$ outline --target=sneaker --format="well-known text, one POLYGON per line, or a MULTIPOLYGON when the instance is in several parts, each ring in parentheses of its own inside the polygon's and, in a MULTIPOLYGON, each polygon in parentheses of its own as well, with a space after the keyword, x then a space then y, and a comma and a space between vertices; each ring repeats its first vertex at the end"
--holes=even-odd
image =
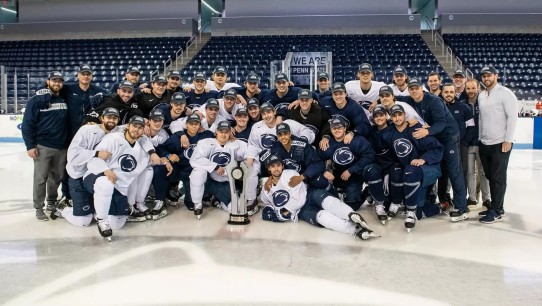
POLYGON ((491 209, 491 201, 489 200, 485 200, 484 202, 483 200, 482 206, 487 208, 488 210, 491 209))
POLYGON ((473 206, 478 204, 478 201, 477 200, 473 200, 469 198, 467 200, 467 205, 469 206, 473 206))
MULTIPOLYGON (((488 209, 488 210, 482 211, 477 214, 480 216, 486 216, 489 210, 491 210, 492 209, 488 209)), ((504 217, 505 216, 505 212, 504 209, 499 212, 501 217, 504 217)))
POLYGON ((487 211, 486 215, 479 219, 480 222, 486 224, 491 224, 497 222, 502 221, 502 219, 501 215, 496 212, 496 211, 492 209, 487 211))
POLYGON ((456 209, 450 211, 449 215, 452 222, 457 222, 461 221, 466 220, 470 217, 469 216, 467 212, 462 212, 456 209))
POLYGON ((136 203, 135 206, 136 209, 140 212, 144 214, 146 219, 148 220, 152 219, 151 212, 149 208, 144 204, 146 203, 136 203))
POLYGON ((166 216, 167 215, 167 211, 164 204, 164 201, 160 200, 156 200, 154 201, 155 205, 151 212, 152 218, 153 220, 157 220, 166 216))
POLYGON ((396 217, 398 212, 400 208, 400 204, 397 204, 391 203, 389 209, 388 213, 388 217, 393 218, 395 218, 396 217))
POLYGON ((258 201, 257 200, 253 200, 251 201, 247 201, 247 210, 248 216, 251 216, 255 214, 259 211, 258 201), (253 203, 250 203, 251 202, 253 203))
POLYGON ((41 221, 48 221, 49 219, 45 213, 42 208, 38 208, 40 209, 36 209, 36 218, 41 221))

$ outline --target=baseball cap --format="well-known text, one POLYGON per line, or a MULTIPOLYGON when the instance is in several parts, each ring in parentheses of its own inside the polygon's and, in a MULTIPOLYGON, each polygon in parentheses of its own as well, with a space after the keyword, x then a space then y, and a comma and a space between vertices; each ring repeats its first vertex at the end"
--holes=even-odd
POLYGON ((393 73, 394 75, 396 74, 400 74, 407 75, 407 73, 406 69, 402 66, 398 66, 394 69, 393 73))
POLYGON ((48 80, 56 79, 60 79, 64 80, 63 74, 61 72, 57 71, 52 71, 48 76, 48 80))
POLYGON ((247 109, 250 109, 252 107, 258 107, 258 108, 260 107, 259 102, 259 100, 255 98, 250 98, 247 103, 247 109))
POLYGON ((253 73, 249 73, 246 77, 245 82, 259 83, 260 82, 260 78, 257 74, 253 73))
POLYGON ((453 75, 454 78, 456 75, 460 75, 464 77, 466 77, 465 73, 461 70, 456 70, 454 74, 453 75))
POLYGON ((83 64, 78 67, 78 72, 91 72, 89 73, 93 74, 93 71, 91 66, 87 64, 83 64))
POLYGON ((222 121, 218 123, 216 131, 217 129, 217 131, 224 130, 229 130, 227 131, 231 130, 231 123, 230 125, 229 121, 222 121))
POLYGON ((129 124, 134 124, 145 125, 145 123, 144 119, 140 116, 132 116, 129 121, 129 124))
POLYGON ((244 115, 248 115, 248 111, 244 108, 240 108, 236 111, 235 116, 246 114, 244 115))
POLYGON ((276 126, 276 131, 277 135, 281 133, 290 132, 291 132, 290 126, 286 123, 281 123, 276 126))
POLYGON ((165 120, 165 118, 164 113, 162 109, 155 109, 153 110, 152 110, 149 116, 150 120, 151 119, 165 120))
POLYGON ((194 114, 189 115, 186 120, 186 122, 190 122, 194 121, 200 123, 201 123, 201 119, 200 118, 197 114, 193 113, 194 114))
POLYGON ((173 70, 169 71, 167 76, 168 78, 173 77, 179 77, 179 79, 181 75, 179 71, 177 70, 173 70))
POLYGON ((483 67, 480 73, 480 75, 487 74, 497 74, 498 72, 492 65, 488 65, 483 67))
POLYGON ((181 92, 178 92, 174 94, 171 99, 171 102, 175 104, 183 104, 187 102, 185 94, 181 92))
POLYGON ((413 86, 422 86, 422 83, 420 79, 416 78, 413 78, 408 81, 408 86, 409 88, 413 86))
POLYGON ((381 105, 377 105, 373 111, 373 113, 372 111, 373 116, 379 113, 386 114, 387 112, 386 108, 385 107, 381 105))
POLYGON ((109 107, 105 109, 104 110, 102 113, 103 116, 107 116, 112 115, 118 117, 120 117, 120 113, 119 112, 116 108, 110 107, 109 107))
POLYGON ((379 91, 379 95, 381 95, 385 93, 392 94, 393 96, 393 90, 390 86, 384 85, 386 86, 382 86, 379 91))
POLYGON ((122 88, 124 88, 129 89, 133 91, 134 89, 134 88, 133 84, 129 81, 122 81, 119 85, 119 89, 122 88))
POLYGON ((401 105, 397 104, 396 104, 392 106, 389 112, 390 114, 391 115, 392 115, 399 112, 404 113, 405 113, 404 109, 401 105))
POLYGON ((213 108, 211 107, 219 108, 219 104, 218 100, 214 99, 215 98, 211 98, 206 101, 206 108, 213 108))
POLYGON ((224 97, 238 98, 237 97, 237 93, 235 89, 231 88, 232 89, 229 89, 225 92, 224 97))
POLYGON ((317 80, 324 79, 322 78, 329 79, 329 74, 325 72, 319 72, 317 76, 317 80))
POLYGON ((267 110, 273 110, 275 109, 273 105, 269 103, 266 102, 264 103, 260 106, 260 110, 262 113, 267 110))
POLYGON ((138 67, 134 66, 131 66, 130 68, 129 66, 126 72, 127 73, 139 73, 139 74, 141 73, 138 67))
POLYGON ((345 127, 347 126, 346 122, 343 118, 337 117, 335 118, 334 118, 329 121, 330 127, 345 127))
POLYGON ((196 72, 196 74, 194 76, 194 80, 206 80, 206 77, 204 73, 202 72, 196 72))
POLYGON ((153 77, 153 83, 167 83, 167 79, 163 76, 162 75, 158 75, 153 77))
POLYGON ((288 82, 288 78, 286 74, 281 72, 275 75, 275 82, 284 81, 288 82))
POLYGON ((366 71, 373 72, 372 65, 371 65, 368 63, 363 63, 359 66, 359 70, 360 72, 362 71, 366 71))
POLYGON ((338 91, 342 91, 346 92, 346 89, 344 84, 340 82, 337 82, 333 84, 331 88, 332 93, 338 91))
POLYGON ((222 66, 218 66, 214 69, 213 74, 222 73, 227 74, 226 69, 226 68, 222 66))
POLYGON ((274 154, 270 156, 265 160, 265 164, 267 168, 268 167, 271 165, 278 163, 282 163, 282 161, 279 156, 278 156, 274 154))
POLYGON ((298 95, 298 99, 308 99, 312 98, 312 94, 309 90, 305 89, 303 89, 299 91, 298 95))

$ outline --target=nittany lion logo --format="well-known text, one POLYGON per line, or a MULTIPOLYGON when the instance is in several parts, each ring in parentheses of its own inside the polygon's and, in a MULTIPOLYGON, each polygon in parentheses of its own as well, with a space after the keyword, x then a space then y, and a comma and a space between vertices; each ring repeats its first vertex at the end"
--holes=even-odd
POLYGON ((123 154, 118 158, 118 162, 122 171, 125 172, 131 172, 135 170, 137 166, 137 162, 134 156, 133 156, 129 154, 123 154))
POLYGON ((262 134, 261 137, 261 143, 263 147, 263 148, 270 149, 274 144, 277 140, 277 136, 272 134, 262 134))
POLYGON ((184 150, 183 154, 186 159, 190 159, 190 157, 191 157, 196 146, 196 144, 190 144, 189 147, 184 150))
POLYGON ((217 152, 212 155, 211 156, 210 160, 215 163, 222 167, 223 167, 229 164, 231 159, 230 154, 226 152, 217 152))
POLYGON ((290 199, 290 196, 288 192, 284 190, 277 190, 279 191, 275 191, 272 196, 273 200, 273 203, 275 207, 281 207, 287 204, 290 199))
POLYGON ((402 158, 408 156, 412 151, 413 146, 411 142, 407 139, 403 138, 399 138, 401 139, 396 139, 394 142, 394 149, 398 157, 402 158))
POLYGON ((330 122, 335 119, 339 119, 339 118, 343 120, 345 123, 347 128, 350 124, 350 121, 345 117, 339 114, 334 114, 336 115, 332 115, 329 121, 330 122))
POLYGON ((354 155, 348 147, 341 147, 334 152, 333 156, 333 160, 336 164, 341 165, 347 165, 351 163, 354 159, 354 155))
POLYGON ((284 167, 285 169, 289 169, 294 170, 297 172, 300 172, 301 168, 301 166, 295 161, 291 159, 284 159, 283 161, 284 167))

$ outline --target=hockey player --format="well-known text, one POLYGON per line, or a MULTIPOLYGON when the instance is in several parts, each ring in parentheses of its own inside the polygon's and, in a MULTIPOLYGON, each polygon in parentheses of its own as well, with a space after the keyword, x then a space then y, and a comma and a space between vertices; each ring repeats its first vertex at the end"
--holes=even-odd
POLYGON ((205 88, 210 91, 218 91, 220 98, 228 89, 233 88, 237 88, 242 87, 235 83, 228 83, 226 82, 228 78, 227 71, 225 67, 221 66, 217 66, 214 70, 212 76, 212 81, 208 82, 205 88))
POLYGON ((271 154, 280 157, 284 165, 284 169, 294 170, 300 174, 291 178, 290 185, 293 187, 303 182, 314 188, 329 189, 329 184, 322 174, 325 168, 323 160, 318 156, 318 152, 304 139, 292 135, 290 127, 287 123, 281 123, 276 126, 276 133, 278 141, 274 143, 270 150, 271 154))
POLYGON ((192 84, 184 88, 184 92, 187 97, 187 107, 192 111, 198 108, 211 98, 217 99, 219 95, 218 96, 218 91, 206 89, 207 80, 205 74, 202 72, 196 72, 192 84))
POLYGON ((348 97, 358 102, 364 109, 368 109, 370 105, 374 102, 378 100, 378 96, 380 88, 386 85, 385 83, 372 80, 374 75, 372 66, 368 63, 364 63, 359 66, 358 75, 359 81, 355 80, 349 81, 344 84, 345 86, 348 97))
POLYGON ((454 196, 454 209, 450 213, 450 218, 452 222, 462 221, 468 219, 466 200, 466 186, 462 168, 460 155, 459 130, 457 123, 441 99, 431 94, 423 92, 421 80, 415 78, 411 78, 408 83, 410 96, 406 97, 401 96, 397 98, 406 102, 414 108, 426 122, 426 126, 416 129, 413 135, 417 140, 427 136, 435 136, 444 147, 444 154, 443 161, 449 176, 454 196))
POLYGON ((124 133, 111 133, 105 136, 96 147, 96 151, 106 151, 111 153, 111 157, 105 161, 96 157, 91 159, 87 164, 88 170, 83 179, 86 189, 94 194, 94 200, 98 229, 101 235, 109 240, 114 230, 119 229, 125 224, 129 210, 129 197, 144 198, 151 183, 153 172, 149 166, 149 156, 137 140, 142 136, 145 123, 143 117, 135 116, 130 119, 124 133))
POLYGON ((247 110, 249 114, 249 121, 250 125, 252 125, 260 121, 261 121, 260 106, 260 104, 258 100, 254 98, 250 98, 247 102, 247 110))
POLYGON ((394 96, 407 96, 409 95, 408 88, 407 83, 408 85, 408 75, 406 69, 402 66, 398 66, 394 69, 393 74, 393 83, 388 86, 392 88, 394 96))
POLYGON ((168 159, 173 167, 173 171, 168 179, 166 167, 160 165, 154 166, 153 184, 155 188, 155 194, 163 194, 167 193, 167 204, 176 208, 180 195, 171 191, 177 190, 180 181, 182 182, 185 196, 184 201, 185 206, 190 210, 194 211, 194 205, 192 201, 189 180, 189 176, 192 171, 189 161, 199 140, 209 138, 214 138, 213 132, 205 130, 200 132, 201 122, 200 118, 197 114, 192 114, 186 118, 186 127, 182 134, 189 140, 189 145, 186 149, 181 144, 181 133, 178 132, 169 137, 165 142, 157 147, 157 152, 160 156, 168 159))
POLYGON ((94 110, 99 114, 103 113, 106 108, 112 107, 118 110, 120 114, 119 124, 127 124, 132 116, 144 116, 143 112, 137 108, 137 102, 133 99, 134 95, 134 87, 130 81, 122 81, 117 87, 116 93, 109 95, 104 97, 103 102, 94 110))
POLYGON ((96 157, 107 161, 111 156, 111 152, 103 150, 96 150, 95 148, 106 134, 114 130, 117 126, 120 115, 119 111, 112 107, 105 109, 100 117, 101 124, 97 125, 86 125, 81 127, 74 137, 68 149, 67 156, 68 159, 66 167, 71 195, 73 200, 73 208, 69 207, 64 208, 58 204, 52 211, 50 217, 53 220, 60 216, 64 217, 70 223, 77 226, 88 226, 92 219, 92 214, 95 212, 93 202, 93 196, 85 188, 83 182, 83 176, 87 170, 87 164, 92 158, 96 157))
MULTIPOLYGON (((208 130, 214 133, 219 122, 225 120, 223 117, 218 114, 220 109, 220 105, 218 99, 210 98, 205 104, 204 110, 204 114, 200 114, 202 113, 198 111, 194 112, 199 115, 201 119, 201 124, 203 129, 208 130)), ((171 132, 175 133, 181 131, 185 128, 186 118, 182 119, 171 122, 170 128, 171 132)), ((181 138, 182 144, 185 148, 188 146, 188 140, 183 137, 181 138)))
MULTIPOLYGON (((230 141, 231 133, 231 124, 227 121, 222 121, 217 125, 216 137, 212 139, 203 139, 199 141, 190 159, 190 164, 193 169, 190 175, 190 189, 192 200, 194 203, 194 214, 200 220, 203 213, 202 199, 205 192, 213 195, 218 202, 221 208, 228 211, 231 200, 229 181, 229 175, 226 171, 225 167, 232 161, 242 161, 246 159, 247 144, 238 140, 230 141)), ((257 211, 257 205, 254 205, 251 212, 247 207, 250 216, 257 211)))
MULTIPOLYGON (((232 124, 235 120, 234 115, 239 108, 244 107, 243 104, 247 104, 242 97, 238 95, 235 89, 232 88, 225 91, 222 99, 218 99, 219 104, 219 108, 218 115, 225 120, 229 120, 232 124)), ((204 117, 206 117, 205 112, 206 104, 204 104, 195 112, 200 114, 204 117)))
MULTIPOLYGON (((346 136, 344 141, 347 145, 356 134, 367 138, 370 134, 371 126, 367 116, 359 115, 365 113, 365 110, 357 103, 346 95, 346 88, 343 83, 337 82, 332 85, 332 98, 325 98, 320 101, 322 108, 326 110, 332 119, 337 118, 341 118, 347 123, 347 128, 350 132, 346 136)), ((330 135, 323 135, 319 146, 322 150, 326 150, 328 148, 330 135)))
POLYGON ((137 103, 138 108, 142 111, 146 118, 149 115, 152 109, 159 104, 162 103, 168 104, 170 100, 170 96, 166 92, 167 81, 165 77, 160 75, 158 75, 153 78, 153 80, 151 84, 152 88, 151 93, 139 92, 134 98, 137 103))
POLYGON ((68 128, 68 107, 64 98, 59 95, 65 80, 60 72, 54 71, 49 74, 46 84, 47 88, 40 91, 27 102, 21 129, 28 156, 34 160, 33 192, 33 203, 36 210, 36 218, 41 221, 47 221, 48 219, 43 210, 46 199, 49 207, 53 208, 58 196, 57 191, 65 170, 67 146, 69 133, 68 128), (38 104, 49 100, 47 109, 40 109, 38 104))
POLYGON ((322 98, 327 97, 331 97, 332 94, 331 94, 329 78, 329 74, 325 72, 319 72, 317 76, 318 86, 318 88, 312 92, 317 96, 317 100, 319 100, 322 98))
POLYGON ((260 196, 265 206, 262 212, 262 220, 277 222, 291 221, 296 222, 300 219, 316 226, 322 226, 332 230, 356 236, 363 240, 376 236, 368 226, 365 221, 359 213, 353 211, 349 206, 345 204, 325 190, 321 189, 307 188, 306 183, 301 183, 294 186, 290 183, 293 177, 299 176, 299 173, 294 170, 284 169, 282 161, 277 155, 271 155, 266 162, 266 167, 270 175, 265 184, 260 196))
POLYGON ((235 125, 232 130, 235 137, 236 138, 244 142, 248 143, 248 139, 250 135, 250 133, 252 129, 252 124, 249 124, 249 115, 246 109, 244 108, 240 108, 236 111, 235 116, 235 125))
MULTIPOLYGON (((125 74, 125 78, 123 81, 128 81, 133 84, 132 85, 134 88, 135 93, 139 93, 140 89, 145 88, 149 85, 145 82, 140 82, 140 78, 141 72, 138 67, 134 66, 130 66, 127 70, 125 74)), ((110 90, 112 93, 116 92, 119 86, 122 81, 117 83, 114 83, 110 90)))
POLYGON ((314 144, 318 144, 320 142, 322 135, 330 135, 329 126, 329 114, 318 105, 314 100, 310 91, 306 89, 300 90, 298 95, 299 107, 290 109, 287 110, 287 118, 299 122, 312 130, 315 134, 315 139, 314 144))
POLYGON ((185 94, 181 92, 176 92, 171 98, 169 105, 165 105, 167 104, 157 106, 157 108, 162 110, 164 113, 164 119, 163 128, 170 136, 172 133, 169 127, 172 122, 181 118, 182 117, 186 117, 190 112, 186 107, 186 102, 187 102, 185 94))
POLYGON ((335 118, 330 121, 332 137, 329 142, 329 148, 325 150, 320 150, 320 156, 326 163, 326 170, 324 173, 325 178, 332 182, 334 186, 342 189, 345 194, 344 202, 348 205, 355 211, 359 209, 363 203, 361 191, 363 183, 363 178, 364 172, 372 170, 368 166, 374 162, 375 158, 375 154, 369 141, 361 136, 355 136, 347 145, 344 141, 347 131, 346 122, 341 118, 335 118))
MULTIPOLYGON (((263 120, 253 125, 248 142, 247 164, 252 167, 246 194, 246 198, 248 203, 247 208, 256 202, 256 193, 258 182, 258 176, 265 167, 262 168, 263 162, 269 155, 268 151, 273 145, 277 141, 276 130, 277 121, 275 108, 269 103, 263 103, 260 108, 260 112, 263 120)), ((310 129, 299 123, 289 119, 284 121, 290 126, 292 134, 305 139, 310 143, 315 140, 315 135, 310 129)))
POLYGON ((247 101, 251 98, 258 99, 258 104, 260 103, 263 96, 263 91, 259 88, 260 78, 256 73, 250 72, 252 73, 247 74, 244 85, 246 87, 236 89, 239 95, 240 95, 247 101))
POLYGON ((433 185, 441 174, 439 165, 443 154, 443 147, 435 137, 429 136, 417 139, 414 135, 416 130, 420 128, 419 124, 413 127, 409 127, 406 118, 404 109, 399 105, 394 105, 390 111, 394 127, 389 133, 385 134, 385 140, 392 149, 403 168, 403 176, 401 181, 394 181, 392 176, 392 184, 404 184, 404 202, 407 210, 405 222, 405 226, 408 232, 414 227, 418 218, 417 213, 419 207, 423 207, 421 210, 425 216, 429 217, 440 213, 440 207, 435 204, 425 203, 427 187, 433 185))
POLYGON ((281 72, 275 75, 275 88, 271 90, 264 92, 262 100, 265 103, 269 103, 274 106, 277 111, 277 116, 286 117, 286 112, 289 105, 293 102, 297 100, 300 88, 290 86, 290 83, 288 77, 285 73, 281 72))
POLYGON ((391 86, 381 86, 379 93, 379 99, 382 106, 384 106, 387 111, 389 111, 393 105, 397 104, 402 106, 406 113, 407 120, 410 126, 412 126, 419 122, 422 127, 425 123, 421 116, 418 114, 414 108, 405 102, 400 101, 396 101, 395 97, 394 90, 391 86))

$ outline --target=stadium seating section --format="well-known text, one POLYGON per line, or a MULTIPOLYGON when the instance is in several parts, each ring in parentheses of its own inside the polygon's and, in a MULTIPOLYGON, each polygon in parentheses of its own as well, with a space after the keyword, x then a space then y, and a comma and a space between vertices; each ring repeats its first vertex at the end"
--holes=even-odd
POLYGON ((499 70, 500 82, 514 91, 519 99, 525 99, 530 100, 542 98, 542 34, 447 34, 443 37, 445 41, 460 58, 466 66, 470 69, 477 75, 483 66, 487 64, 492 64, 499 70))
POLYGON ((53 40, 31 41, 8 41, 0 42, 0 65, 6 65, 8 72, 8 100, 13 99, 14 90, 13 85, 13 73, 17 72, 18 101, 23 104, 29 95, 31 96, 35 90, 51 70, 59 70, 64 72, 67 80, 73 80, 77 66, 83 63, 89 63, 95 67, 95 84, 108 88, 120 78, 122 78, 128 66, 137 66, 143 71, 142 78, 148 78, 149 72, 163 68, 162 63, 170 57, 175 58, 175 52, 185 45, 189 37, 155 37, 151 38, 94 39, 90 40, 53 40))
POLYGON ((426 45, 420 35, 299 35, 279 36, 272 36, 241 36, 213 37, 182 71, 185 80, 191 80, 194 71, 204 71, 209 75, 216 65, 225 65, 229 71, 230 81, 240 83, 244 82, 244 76, 252 70, 262 76, 262 82, 261 87, 269 88, 270 63, 275 60, 283 60, 289 51, 305 52, 314 51, 333 51, 333 81, 346 81, 355 79, 358 65, 365 61, 372 64, 375 71, 375 80, 391 83, 393 68, 398 65, 406 66, 410 76, 426 76, 428 72, 435 70, 440 72, 443 77, 447 78, 446 74, 426 45))

